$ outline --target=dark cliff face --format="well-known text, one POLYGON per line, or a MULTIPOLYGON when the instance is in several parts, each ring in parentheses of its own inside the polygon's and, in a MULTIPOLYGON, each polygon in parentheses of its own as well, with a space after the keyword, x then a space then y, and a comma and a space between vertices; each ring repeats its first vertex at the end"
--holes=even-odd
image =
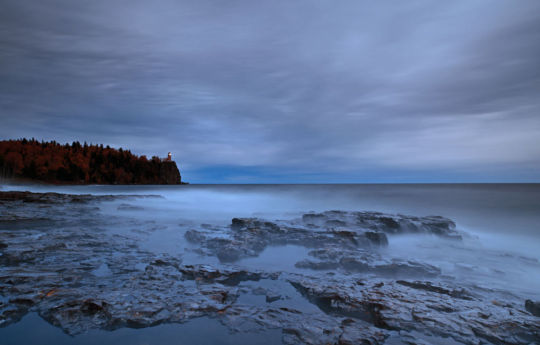
POLYGON ((178 168, 175 162, 173 161, 165 161, 167 162, 162 162, 160 168, 160 180, 161 184, 181 184, 181 176, 178 168))

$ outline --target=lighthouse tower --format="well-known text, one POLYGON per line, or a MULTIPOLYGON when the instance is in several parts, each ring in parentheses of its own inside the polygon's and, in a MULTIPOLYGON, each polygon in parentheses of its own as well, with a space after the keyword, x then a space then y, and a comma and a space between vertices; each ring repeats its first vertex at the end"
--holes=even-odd
POLYGON ((166 161, 171 161, 172 160, 172 156, 171 152, 168 152, 168 157, 167 155, 166 161))

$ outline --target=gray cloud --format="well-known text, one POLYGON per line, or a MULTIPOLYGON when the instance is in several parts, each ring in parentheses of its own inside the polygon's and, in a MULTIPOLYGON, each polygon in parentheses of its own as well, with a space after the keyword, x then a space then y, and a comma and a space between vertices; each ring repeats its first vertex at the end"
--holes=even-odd
POLYGON ((398 180, 472 179, 538 180, 540 169, 540 24, 540 4, 536 1, 457 1, 446 3, 415 1, 379 4, 355 1, 326 2, 178 1, 107 1, 77 2, 62 0, 31 2, 4 0, 0 17, 0 137, 7 138, 26 136, 63 141, 84 140, 131 148, 135 153, 151 155, 173 150, 191 181, 206 180, 196 172, 226 166, 254 171, 253 180, 265 181, 264 171, 280 171, 280 180, 301 182, 303 177, 317 173, 321 182, 344 178, 377 180, 378 175, 400 176, 398 180))

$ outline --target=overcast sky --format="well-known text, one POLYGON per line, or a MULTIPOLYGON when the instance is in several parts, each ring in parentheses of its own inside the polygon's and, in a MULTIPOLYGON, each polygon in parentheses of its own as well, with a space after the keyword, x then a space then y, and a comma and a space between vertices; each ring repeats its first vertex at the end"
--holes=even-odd
POLYGON ((0 139, 27 137, 64 142, 78 140, 126 148, 137 154, 165 156, 171 150, 185 180, 192 182, 231 183, 284 182, 447 182, 540 181, 540 1, 302 1, 234 1, 42 0, 36 1, 0 0, 0 139))

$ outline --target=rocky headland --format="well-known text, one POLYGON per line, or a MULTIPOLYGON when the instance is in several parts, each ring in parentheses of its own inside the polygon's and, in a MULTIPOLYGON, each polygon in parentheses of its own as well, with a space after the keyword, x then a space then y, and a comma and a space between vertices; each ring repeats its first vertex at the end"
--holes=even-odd
POLYGON ((182 184, 180 172, 170 155, 166 158, 139 156, 133 154, 128 150, 112 148, 107 146, 75 142, 63 145, 54 141, 46 142, 34 140, 21 139, 19 140, 6 140, 0 141, 0 179, 29 182, 60 184, 182 184))

